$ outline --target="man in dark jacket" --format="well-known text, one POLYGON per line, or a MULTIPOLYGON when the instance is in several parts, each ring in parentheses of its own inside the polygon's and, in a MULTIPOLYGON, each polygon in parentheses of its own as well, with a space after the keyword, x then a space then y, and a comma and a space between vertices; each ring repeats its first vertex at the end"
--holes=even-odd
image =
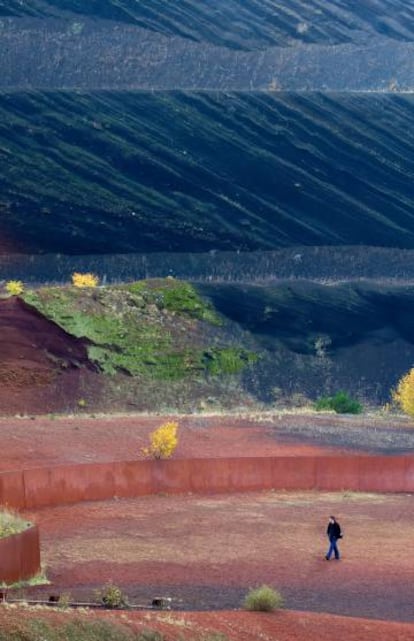
POLYGON ((341 528, 339 524, 336 520, 334 516, 330 516, 328 525, 327 530, 327 535, 330 543, 328 551, 325 558, 329 561, 333 552, 336 560, 340 560, 340 556, 337 544, 338 539, 342 538, 341 528))

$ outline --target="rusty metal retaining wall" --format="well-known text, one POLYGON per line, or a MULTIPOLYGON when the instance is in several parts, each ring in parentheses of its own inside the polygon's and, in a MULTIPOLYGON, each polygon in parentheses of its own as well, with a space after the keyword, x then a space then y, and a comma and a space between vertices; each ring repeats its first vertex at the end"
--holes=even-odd
POLYGON ((156 461, 152 460, 56 466, 47 468, 37 468, 0 474, 0 503, 17 508, 35 508, 89 500, 101 500, 115 497, 130 497, 160 493, 181 493, 185 492, 212 493, 269 489, 306 490, 344 490, 386 492, 414 492, 414 456, 381 457, 365 456, 322 456, 317 457, 279 457, 257 458, 179 459, 156 461))
POLYGON ((37 526, 32 526, 22 532, 5 538, 0 539, 0 581, 9 584, 17 582, 21 580, 26 580, 31 578, 40 572, 40 558, 39 531, 37 526))
MULTIPOLYGON (((131 497, 161 493, 219 493, 270 489, 335 491, 340 490, 383 492, 414 492, 414 457, 407 456, 385 457, 359 456, 322 456, 312 457, 233 458, 150 461, 136 461, 56 466, 47 468, 38 468, 0 473, 0 504, 19 509, 30 509, 84 501, 109 499, 115 497, 131 497)), ((19 534, 0 540, 0 580, 9 583, 30 578, 40 571, 39 529, 35 526, 19 534)))

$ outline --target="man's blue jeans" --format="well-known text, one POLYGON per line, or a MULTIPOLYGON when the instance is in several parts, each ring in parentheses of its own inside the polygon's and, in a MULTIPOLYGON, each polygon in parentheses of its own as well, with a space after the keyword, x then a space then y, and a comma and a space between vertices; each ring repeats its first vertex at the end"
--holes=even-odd
POLYGON ((335 538, 330 538, 330 545, 328 551, 326 555, 326 559, 329 560, 332 554, 333 552, 335 556, 335 559, 339 560, 340 556, 339 551, 337 545, 337 539, 335 538))

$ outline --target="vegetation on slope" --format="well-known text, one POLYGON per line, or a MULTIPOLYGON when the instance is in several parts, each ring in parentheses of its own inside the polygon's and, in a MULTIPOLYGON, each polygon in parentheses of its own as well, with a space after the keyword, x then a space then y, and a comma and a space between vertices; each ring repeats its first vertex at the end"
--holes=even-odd
POLYGON ((238 345, 233 345, 224 340, 219 327, 222 322, 212 307, 199 296, 192 285, 172 279, 162 279, 109 287, 84 289, 72 287, 48 287, 25 292, 23 296, 24 300, 72 335, 87 340, 89 357, 105 375, 120 372, 137 377, 165 380, 179 380, 190 375, 204 374, 217 375, 238 373, 255 358, 253 354, 238 345))

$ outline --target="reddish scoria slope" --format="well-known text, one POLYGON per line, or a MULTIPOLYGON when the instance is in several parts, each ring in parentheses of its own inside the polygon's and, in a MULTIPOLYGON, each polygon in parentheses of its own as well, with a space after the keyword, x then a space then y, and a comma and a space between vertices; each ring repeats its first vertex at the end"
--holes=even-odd
POLYGON ((0 414, 31 413, 44 413, 65 407, 69 409, 74 406, 82 395, 80 389, 84 379, 91 376, 91 368, 87 355, 86 346, 82 341, 71 336, 16 297, 0 300, 0 414))

